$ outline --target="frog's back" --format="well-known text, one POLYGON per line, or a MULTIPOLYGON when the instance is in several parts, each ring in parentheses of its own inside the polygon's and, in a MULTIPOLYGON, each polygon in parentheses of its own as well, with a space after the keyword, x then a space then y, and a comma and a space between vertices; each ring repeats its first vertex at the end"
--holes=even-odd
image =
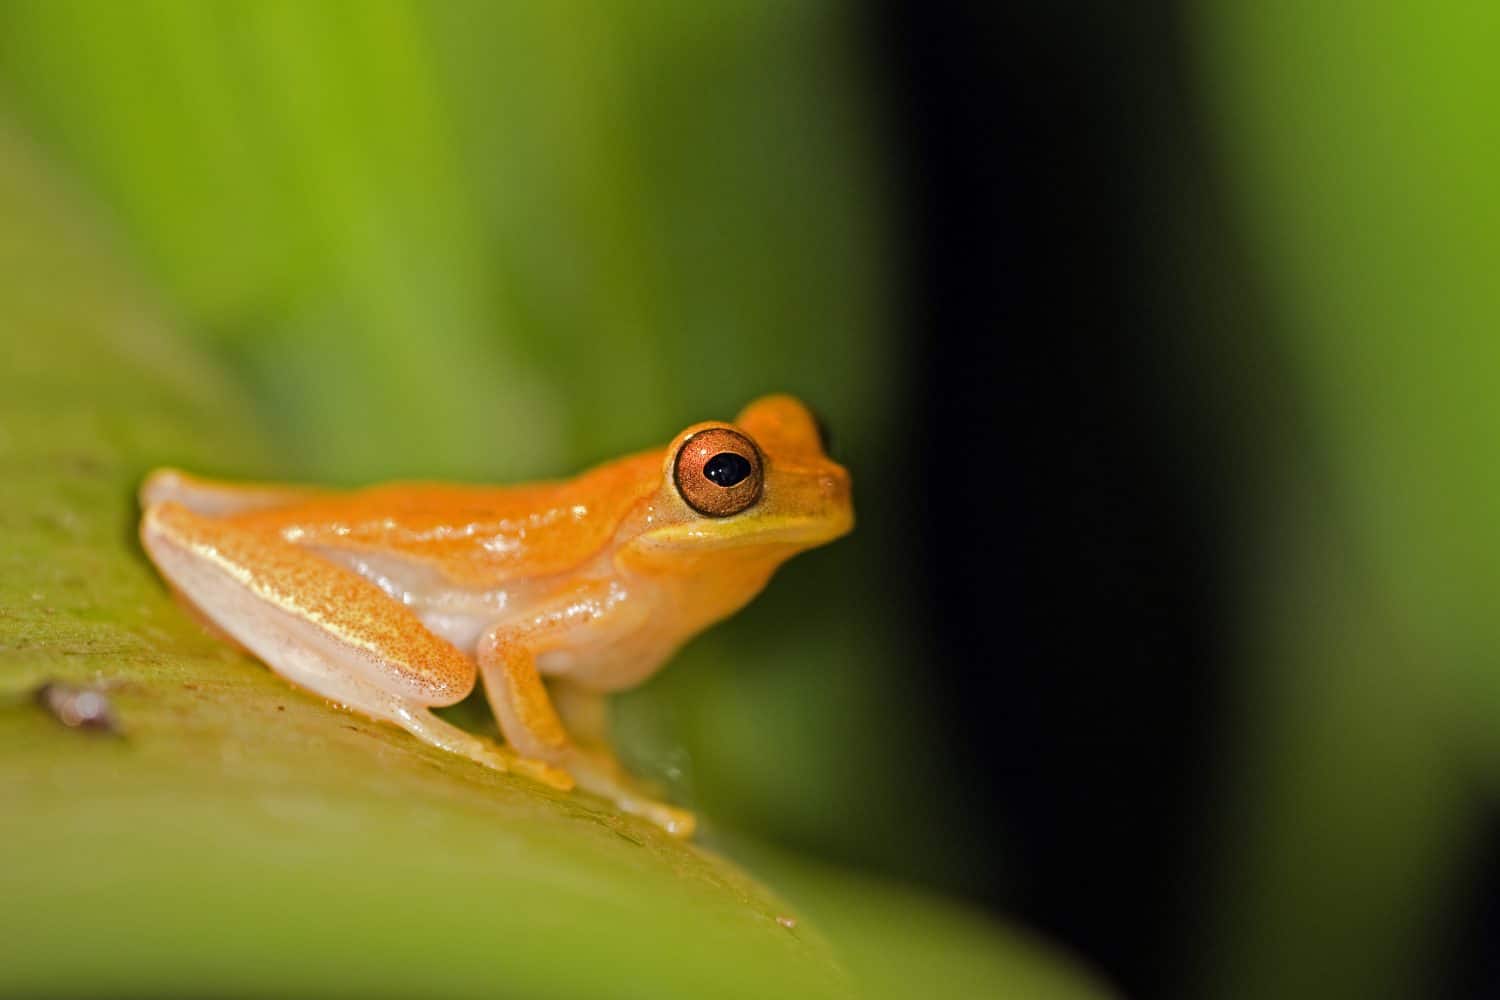
POLYGON ((662 456, 653 452, 633 456, 599 467, 571 480, 502 487, 419 482, 386 484, 344 493, 321 494, 284 506, 237 514, 236 523, 276 531, 285 539, 308 547, 381 554, 425 565, 459 585, 486 589, 519 577, 543 576, 564 572, 592 558, 609 544, 623 521, 660 486, 662 456))

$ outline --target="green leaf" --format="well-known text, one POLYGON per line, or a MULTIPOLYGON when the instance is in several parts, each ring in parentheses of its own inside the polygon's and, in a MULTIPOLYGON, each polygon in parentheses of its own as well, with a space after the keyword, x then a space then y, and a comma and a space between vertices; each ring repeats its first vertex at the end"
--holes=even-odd
POLYGON ((133 543, 134 483, 158 461, 244 470, 267 453, 223 380, 177 354, 155 312, 84 238, 8 138, 0 149, 0 316, 6 331, 0 391, 0 697, 0 837, 5 856, 0 924, 0 981, 6 993, 330 993, 561 996, 845 995, 852 988, 827 946, 805 923, 791 930, 776 921, 791 910, 730 865, 581 795, 562 795, 430 749, 396 730, 344 713, 287 686, 267 670, 206 635, 171 603, 133 543), (109 695, 121 732, 113 737, 66 728, 29 696, 45 680, 97 685, 109 695))
POLYGON ((324 994, 610 997, 912 996, 944 975, 947 995, 1097 996, 1097 987, 1045 952, 933 898, 785 859, 765 861, 788 891, 822 911, 840 939, 832 946, 801 912, 712 852, 673 839, 586 796, 561 794, 428 748, 401 731, 354 716, 288 686, 263 667, 207 635, 170 601, 134 542, 134 486, 148 468, 165 462, 238 475, 266 472, 270 451, 230 383, 183 351, 163 319, 53 187, 11 132, 0 134, 0 450, 0 991, 6 994, 269 995, 324 994), (116 731, 70 728, 36 694, 47 682, 88 686, 108 697, 116 731))

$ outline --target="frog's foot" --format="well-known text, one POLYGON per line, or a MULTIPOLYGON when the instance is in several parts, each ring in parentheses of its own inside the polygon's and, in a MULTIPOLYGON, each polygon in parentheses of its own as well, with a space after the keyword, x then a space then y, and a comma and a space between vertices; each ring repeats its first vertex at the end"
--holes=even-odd
POLYGON ((579 788, 610 800, 623 812, 643 818, 659 826, 674 837, 689 838, 695 832, 697 822, 694 813, 664 803, 650 796, 611 756, 573 748, 561 762, 576 781, 579 788))
POLYGON ((441 719, 422 704, 383 689, 349 673, 311 669, 304 661, 297 672, 284 668, 277 671, 295 683, 343 707, 376 719, 392 723, 433 747, 459 755, 497 772, 517 774, 565 792, 575 787, 575 781, 567 771, 542 761, 522 756, 509 747, 502 746, 441 719))
POLYGON ((505 773, 514 773, 565 792, 575 787, 574 778, 565 770, 543 761, 522 756, 509 747, 499 745, 451 724, 419 706, 408 706, 400 710, 399 717, 382 715, 430 745, 468 758, 488 768, 505 773))
POLYGON ((566 771, 544 761, 522 756, 505 747, 490 746, 489 753, 499 755, 505 766, 503 770, 519 774, 537 782, 562 791, 571 791, 576 785, 575 779, 566 771))

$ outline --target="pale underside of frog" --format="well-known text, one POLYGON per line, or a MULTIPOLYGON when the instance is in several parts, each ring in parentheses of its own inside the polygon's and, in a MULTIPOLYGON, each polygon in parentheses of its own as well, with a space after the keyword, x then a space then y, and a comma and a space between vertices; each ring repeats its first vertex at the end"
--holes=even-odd
POLYGON ((816 419, 791 396, 770 396, 752 403, 732 423, 706 422, 683 430, 668 446, 615 460, 567 481, 500 487, 404 482, 345 492, 295 486, 211 482, 172 469, 153 472, 142 487, 141 539, 148 554, 186 607, 291 682, 364 715, 394 723, 431 745, 564 789, 580 786, 685 837, 695 828, 692 814, 654 800, 621 768, 609 747, 604 696, 639 684, 658 670, 686 640, 750 602, 785 559, 848 533, 853 523, 849 475, 828 457, 816 419), (448 723, 429 710, 463 700, 480 677, 507 745, 500 745, 448 723))

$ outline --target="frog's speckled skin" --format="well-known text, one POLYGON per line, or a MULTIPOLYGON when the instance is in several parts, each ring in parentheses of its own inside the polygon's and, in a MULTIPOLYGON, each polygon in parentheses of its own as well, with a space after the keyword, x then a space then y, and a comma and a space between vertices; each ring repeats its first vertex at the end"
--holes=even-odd
POLYGON ((399 483, 345 493, 291 487, 213 483, 167 469, 152 474, 142 488, 141 541, 158 568, 189 607, 288 679, 348 707, 397 724, 434 745, 562 787, 581 784, 683 836, 692 833, 693 817, 636 793, 605 746, 602 694, 638 684, 658 669, 686 639, 748 603, 787 557, 845 534, 853 524, 848 474, 825 454, 814 419, 802 404, 784 395, 753 402, 732 424, 694 424, 663 449, 622 458, 567 481, 510 487, 399 483), (759 480, 752 505, 728 516, 708 517, 683 500, 677 480, 703 474, 703 459, 684 444, 710 427, 740 432, 706 439, 744 441, 759 480), (509 748, 500 748, 441 721, 427 709, 463 699, 480 674, 509 748))

